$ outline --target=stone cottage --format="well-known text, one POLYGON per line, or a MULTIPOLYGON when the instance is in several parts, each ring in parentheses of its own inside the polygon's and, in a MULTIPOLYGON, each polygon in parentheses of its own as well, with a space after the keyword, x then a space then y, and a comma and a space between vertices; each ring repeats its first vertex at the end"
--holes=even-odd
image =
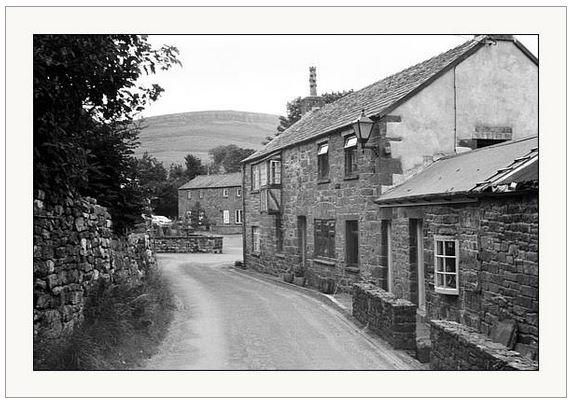
POLYGON ((382 288, 417 305, 418 313, 429 320, 452 321, 466 326, 468 330, 491 336, 499 323, 508 321, 516 325, 515 339, 506 342, 535 356, 538 340, 538 137, 531 137, 503 143, 440 159, 410 179, 383 194, 376 202, 382 207, 383 225, 387 230, 383 236, 385 277, 381 282, 382 288))
MULTIPOLYGON (((481 35, 451 50, 406 69, 322 107, 317 103, 315 71, 311 71, 311 95, 303 100, 304 115, 301 119, 243 162, 243 179, 245 220, 244 227, 244 263, 251 269, 276 274, 294 270, 304 275, 312 287, 325 277, 336 280, 336 290, 349 290, 357 280, 370 280, 388 288, 386 235, 389 230, 388 217, 376 202, 384 192, 430 164, 437 158, 509 140, 522 139, 538 134, 538 61, 527 49, 510 35, 481 35), (358 140, 354 124, 362 114, 374 123, 367 146, 358 140)), ((414 287, 409 282, 393 288, 396 292, 402 287, 414 287)))
POLYGON ((200 175, 182 186, 178 190, 178 207, 179 217, 186 217, 197 204, 205 210, 205 214, 212 231, 219 234, 242 234, 243 214, 242 179, 240 172, 217 175, 200 175))

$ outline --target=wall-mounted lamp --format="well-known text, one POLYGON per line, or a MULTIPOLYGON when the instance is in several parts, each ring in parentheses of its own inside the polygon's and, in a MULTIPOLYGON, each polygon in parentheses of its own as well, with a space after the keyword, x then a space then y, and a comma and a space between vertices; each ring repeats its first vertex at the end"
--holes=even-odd
POLYGON ((365 110, 363 108, 361 115, 352 125, 352 126, 357 137, 358 141, 361 145, 363 151, 364 153, 364 149, 372 149, 377 157, 379 154, 379 147, 376 145, 371 145, 369 146, 365 145, 369 140, 373 128, 375 123, 372 119, 368 118, 365 114, 365 110))

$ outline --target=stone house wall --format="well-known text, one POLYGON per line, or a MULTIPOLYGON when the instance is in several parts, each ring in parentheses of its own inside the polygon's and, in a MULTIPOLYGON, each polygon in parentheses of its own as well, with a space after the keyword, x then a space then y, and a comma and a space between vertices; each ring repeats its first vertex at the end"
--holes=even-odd
POLYGON ((34 201, 33 296, 33 323, 35 340, 60 340, 71 333, 73 329, 83 321, 83 312, 86 300, 92 288, 98 280, 102 279, 110 283, 136 284, 150 271, 157 267, 149 236, 145 233, 131 234, 125 238, 112 234, 110 216, 106 209, 96 204, 96 200, 91 198, 75 199, 68 198, 63 204, 53 206, 46 203, 42 191, 34 201))
POLYGON ((180 217, 184 217, 187 211, 191 211, 197 201, 205 209, 205 213, 211 224, 211 229, 214 233, 227 234, 240 234, 242 231, 242 223, 236 223, 235 217, 236 210, 242 210, 242 196, 237 196, 237 189, 241 189, 240 185, 235 187, 219 188, 208 188, 202 189, 203 197, 199 198, 200 189, 189 189, 191 190, 182 189, 178 191, 178 209, 180 217), (223 210, 229 210, 229 223, 224 225, 223 216, 223 210), (227 189, 229 194, 228 198, 223 196, 223 189, 227 189))
POLYGON ((400 162, 404 177, 396 176, 393 184, 398 184, 424 165, 424 157, 429 158, 454 153, 454 147, 469 147, 478 127, 509 128, 512 140, 538 135, 538 66, 510 41, 498 41, 495 45, 481 47, 478 51, 461 62, 453 69, 449 70, 417 94, 392 111, 392 115, 400 116, 400 122, 388 124, 388 136, 391 140, 392 155, 400 162))
POLYGON ((413 217, 423 220, 424 271, 426 311, 428 319, 440 319, 458 322, 487 336, 498 321, 513 319, 518 323, 518 343, 538 345, 538 198, 536 194, 522 196, 481 199, 479 203, 446 205, 404 209, 393 208, 392 232, 393 292, 397 297, 417 303, 417 265, 412 264, 408 246, 410 236, 409 221, 413 217), (459 242, 459 266, 460 274, 459 295, 446 295, 434 292, 434 239, 436 235, 454 236, 459 242))
MULTIPOLYGON (((297 219, 300 215, 306 217, 307 228, 306 235, 307 242, 305 275, 312 286, 316 286, 318 275, 337 279, 339 289, 350 291, 352 284, 362 278, 371 278, 379 275, 381 247, 381 227, 379 207, 372 201, 380 195, 379 183, 384 182, 383 164, 390 165, 391 157, 375 158, 371 150, 357 150, 358 175, 350 179, 344 177, 344 137, 338 132, 328 136, 330 171, 328 181, 318 181, 317 142, 308 142, 282 151, 282 183, 281 196, 282 210, 280 216, 282 222, 283 246, 281 251, 277 247, 276 214, 260 213, 260 192, 251 189, 251 163, 244 166, 245 224, 245 262, 247 266, 256 270, 277 275, 300 266, 301 256, 298 245, 297 219), (335 257, 331 259, 314 257, 314 219, 335 219, 335 257), (359 267, 346 267, 345 232, 345 220, 357 220, 359 228, 359 267), (262 241, 260 256, 253 255, 252 226, 261 227, 262 241)), ((372 142, 380 142, 380 131, 375 127, 372 142)))

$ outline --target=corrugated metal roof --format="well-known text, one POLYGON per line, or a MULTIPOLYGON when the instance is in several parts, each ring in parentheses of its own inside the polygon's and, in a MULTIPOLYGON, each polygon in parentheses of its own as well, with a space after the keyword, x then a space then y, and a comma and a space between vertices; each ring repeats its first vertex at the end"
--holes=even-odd
POLYGON ((483 36, 470 41, 432 58, 415 65, 355 92, 349 94, 332 103, 328 104, 317 110, 306 114, 297 122, 267 144, 265 148, 254 153, 242 162, 246 162, 269 154, 278 150, 349 125, 356 120, 364 109, 367 116, 372 116, 389 111, 394 108, 402 101, 445 71, 477 50, 483 45, 483 36))
POLYGON ((385 192, 376 202, 383 204, 393 204, 402 200, 409 200, 431 196, 476 192, 485 190, 497 181, 510 174, 537 157, 538 136, 506 142, 440 159, 433 163, 425 169, 403 183, 385 192))
POLYGON ((180 190, 191 189, 206 188, 210 188, 231 187, 242 186, 242 173, 234 173, 215 175, 200 175, 196 177, 179 188, 180 190))
POLYGON ((538 182, 538 174, 539 168, 538 159, 536 159, 522 169, 514 171, 508 176, 499 182, 499 184, 523 183, 534 182, 538 182))

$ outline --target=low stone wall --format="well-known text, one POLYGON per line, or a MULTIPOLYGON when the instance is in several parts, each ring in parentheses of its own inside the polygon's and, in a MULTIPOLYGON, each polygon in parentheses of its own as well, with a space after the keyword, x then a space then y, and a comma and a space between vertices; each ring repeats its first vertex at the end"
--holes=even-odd
POLYGON ((430 364, 432 370, 538 370, 537 365, 517 352, 509 349, 503 345, 490 340, 484 335, 476 332, 464 325, 452 321, 430 320, 431 330, 431 341, 430 364))
POLYGON ((368 325, 369 328, 377 333, 390 343, 394 348, 413 351, 416 350, 416 306, 410 302, 405 300, 396 298, 393 294, 389 293, 378 287, 368 283, 356 283, 353 288, 353 297, 352 308, 353 316, 361 322, 368 325))
POLYGON ((156 267, 155 257, 151 247, 150 238, 146 233, 132 234, 127 237, 119 237, 113 234, 110 216, 106 209, 96 204, 96 200, 91 198, 73 199, 69 198, 60 205, 46 205, 43 192, 39 192, 34 202, 34 222, 33 271, 34 339, 40 341, 63 339, 78 325, 83 321, 85 303, 95 283, 102 280, 112 284, 138 283, 145 274, 156 267))
POLYGON ((154 240, 155 253, 222 253, 223 243, 223 236, 192 235, 190 236, 157 237, 154 240))

